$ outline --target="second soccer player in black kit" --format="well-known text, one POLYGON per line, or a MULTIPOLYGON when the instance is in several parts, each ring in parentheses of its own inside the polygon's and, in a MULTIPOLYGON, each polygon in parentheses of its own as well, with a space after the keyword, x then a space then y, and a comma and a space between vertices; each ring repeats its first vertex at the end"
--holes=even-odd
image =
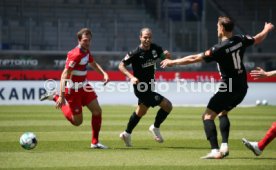
POLYGON ((237 35, 233 36, 233 32, 234 24, 230 18, 226 17, 219 17, 217 25, 218 38, 222 41, 203 53, 188 56, 174 60, 165 59, 161 63, 161 67, 165 68, 167 66, 190 64, 203 61, 208 62, 216 61, 221 75, 222 83, 218 91, 210 100, 202 117, 206 136, 210 143, 212 151, 202 158, 205 159, 221 159, 229 154, 228 141, 230 129, 230 122, 227 115, 229 111, 242 102, 247 92, 247 74, 243 63, 243 59, 246 48, 254 44, 259 44, 265 39, 267 35, 274 27, 271 23, 265 23, 264 29, 259 33, 253 37, 248 35, 237 35), (219 148, 217 136, 217 132, 214 120, 219 115, 220 129, 222 137, 222 142, 220 148, 219 148))
POLYGON ((129 52, 122 61, 119 66, 119 70, 128 77, 133 85, 135 94, 138 99, 138 105, 135 111, 130 117, 126 130, 120 134, 120 138, 124 141, 126 146, 131 147, 131 134, 133 130, 136 126, 140 120, 142 116, 146 114, 149 107, 154 107, 159 105, 160 107, 155 118, 155 122, 149 128, 157 142, 162 143, 163 139, 160 133, 160 126, 172 109, 172 105, 170 101, 161 95, 155 92, 153 88, 154 84, 155 65, 158 59, 170 58, 170 53, 165 50, 165 51, 159 46, 155 44, 151 43, 152 39, 152 31, 148 28, 143 28, 140 32, 140 45, 134 50, 129 52), (131 63, 133 71, 132 75, 125 67, 131 63))

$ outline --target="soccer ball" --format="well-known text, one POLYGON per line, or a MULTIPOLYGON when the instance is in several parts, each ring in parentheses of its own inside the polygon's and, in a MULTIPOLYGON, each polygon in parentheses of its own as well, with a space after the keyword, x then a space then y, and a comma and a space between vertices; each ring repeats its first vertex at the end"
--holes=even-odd
POLYGON ((256 100, 256 105, 258 106, 262 104, 261 101, 262 100, 256 100))
POLYGON ((23 148, 28 150, 33 149, 36 147, 37 143, 37 139, 35 134, 31 132, 26 132, 22 134, 20 138, 20 144, 23 148))
POLYGON ((268 101, 264 99, 263 101, 262 99, 262 105, 268 105, 268 101))

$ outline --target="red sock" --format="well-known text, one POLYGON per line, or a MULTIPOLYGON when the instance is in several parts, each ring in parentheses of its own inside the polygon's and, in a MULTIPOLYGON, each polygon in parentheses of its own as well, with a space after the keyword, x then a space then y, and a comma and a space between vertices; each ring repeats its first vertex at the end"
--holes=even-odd
POLYGON ((101 125, 102 119, 101 115, 94 116, 94 114, 91 119, 92 136, 92 144, 96 144, 100 141, 98 140, 100 129, 101 129, 101 125))
POLYGON ((73 124, 74 126, 73 115, 73 114, 69 106, 70 105, 63 105, 61 108, 62 111, 67 120, 71 122, 71 124, 73 124))
POLYGON ((264 138, 258 142, 258 146, 260 150, 264 150, 264 149, 276 136, 276 122, 273 122, 271 127, 270 128, 267 132, 264 138))
POLYGON ((56 103, 57 99, 58 101, 59 95, 54 95, 53 99, 56 103))
MULTIPOLYGON (((73 115, 73 114, 69 106, 67 105, 63 105, 61 108, 62 111, 66 119, 72 123, 70 124, 73 124, 74 126, 73 115)), ((56 103, 57 99, 58 101, 59 95, 55 95, 53 99, 56 103)))

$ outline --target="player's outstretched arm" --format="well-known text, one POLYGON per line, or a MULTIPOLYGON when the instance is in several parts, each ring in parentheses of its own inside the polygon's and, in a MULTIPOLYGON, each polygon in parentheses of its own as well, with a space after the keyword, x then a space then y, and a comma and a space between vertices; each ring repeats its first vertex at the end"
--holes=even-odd
POLYGON ((250 74, 254 79, 264 78, 267 77, 276 76, 276 70, 270 71, 267 72, 260 67, 255 68, 257 69, 251 71, 250 74))
POLYGON ((254 44, 258 44, 262 42, 267 36, 269 32, 273 30, 274 26, 272 23, 268 23, 266 22, 262 31, 256 35, 254 36, 255 42, 254 44))
POLYGON ((109 76, 108 75, 97 62, 93 61, 95 62, 90 63, 91 66, 94 70, 103 75, 104 85, 106 85, 109 81, 109 76))
POLYGON ((71 73, 72 71, 68 69, 65 68, 62 73, 61 75, 60 84, 60 92, 59 97, 56 102, 56 108, 59 109, 65 104, 65 87, 66 81, 72 80, 71 79, 71 73))
POLYGON ((140 83, 139 82, 139 80, 133 75, 128 71, 124 63, 122 62, 120 62, 119 67, 118 67, 121 72, 130 79, 130 81, 134 84, 140 83))
POLYGON ((161 67, 163 68, 175 65, 186 65, 195 63, 200 62, 203 60, 203 53, 199 53, 201 54, 197 54, 181 57, 183 58, 176 59, 174 60, 166 59, 162 61, 161 62, 161 67))

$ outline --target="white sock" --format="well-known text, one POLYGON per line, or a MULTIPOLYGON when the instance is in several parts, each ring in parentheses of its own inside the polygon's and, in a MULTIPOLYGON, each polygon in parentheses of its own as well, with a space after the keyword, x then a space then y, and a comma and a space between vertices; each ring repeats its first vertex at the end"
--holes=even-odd
POLYGON ((217 149, 213 149, 212 148, 211 153, 216 153, 220 151, 217 149))
POLYGON ((221 143, 221 148, 223 148, 228 147, 228 143, 221 143))

